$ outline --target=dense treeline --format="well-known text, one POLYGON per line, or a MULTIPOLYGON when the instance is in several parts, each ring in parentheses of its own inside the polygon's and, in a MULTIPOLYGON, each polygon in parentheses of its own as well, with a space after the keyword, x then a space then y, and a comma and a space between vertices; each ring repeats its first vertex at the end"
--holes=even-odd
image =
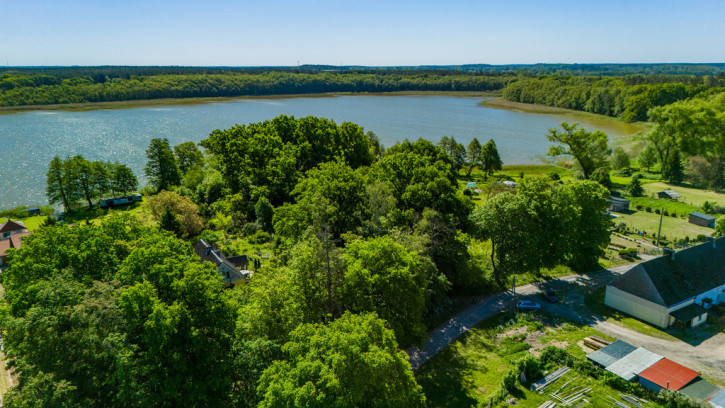
POLYGON ((139 100, 170 98, 211 97, 229 97, 251 95, 282 95, 333 92, 382 92, 405 91, 488 91, 501 89, 511 80, 512 76, 486 75, 430 75, 426 73, 407 74, 339 73, 320 72, 316 73, 263 72, 258 73, 185 74, 142 76, 109 79, 104 75, 97 79, 92 76, 63 79, 43 74, 35 76, 0 74, 0 106, 14 106, 139 100))
POLYGON ((49 75, 63 79, 78 77, 92 77, 100 80, 118 78, 128 79, 134 76, 197 74, 218 74, 234 72, 243 73, 284 72, 309 73, 322 72, 350 72, 383 74, 390 73, 400 74, 405 73, 411 74, 430 73, 442 75, 456 75, 462 73, 471 73, 533 75, 547 75, 552 74, 565 75, 606 76, 675 76, 692 75, 701 76, 708 75, 715 76, 725 71, 725 63, 677 64, 663 64, 529 64, 496 65, 484 64, 401 66, 374 67, 368 66, 305 65, 281 67, 223 67, 161 66, 83 66, 61 67, 0 67, 0 74, 5 73, 16 75, 49 75))
POLYGON ((670 104, 706 92, 712 88, 725 86, 725 78, 719 76, 666 78, 673 82, 659 83, 653 78, 641 77, 609 78, 559 76, 548 76, 539 78, 522 78, 508 85, 503 92, 503 97, 511 101, 552 106, 618 117, 626 121, 647 121, 649 109, 670 104))

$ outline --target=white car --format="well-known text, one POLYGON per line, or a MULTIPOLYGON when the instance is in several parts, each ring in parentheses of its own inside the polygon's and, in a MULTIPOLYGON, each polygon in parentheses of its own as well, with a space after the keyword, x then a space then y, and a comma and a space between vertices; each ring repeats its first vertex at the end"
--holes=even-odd
POLYGON ((517 303, 517 308, 521 310, 537 310, 541 308, 541 304, 528 300, 522 300, 517 303))

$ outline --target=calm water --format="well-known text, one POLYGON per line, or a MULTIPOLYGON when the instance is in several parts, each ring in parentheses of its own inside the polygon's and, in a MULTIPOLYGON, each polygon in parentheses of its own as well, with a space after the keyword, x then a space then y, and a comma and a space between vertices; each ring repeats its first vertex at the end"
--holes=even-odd
MULTIPOLYGON (((47 111, 0 115, 0 208, 22 205, 39 205, 47 203, 45 191, 47 165, 54 155, 66 156, 79 154, 91 160, 118 161, 130 165, 143 185, 146 181, 142 171, 146 161, 145 152, 151 138, 168 138, 172 146, 188 140, 199 142, 215 129, 225 129, 234 125, 262 121, 283 114, 299 117, 311 115, 330 118, 339 123, 347 121, 356 123, 376 133, 384 145, 389 146, 404 139, 416 140, 421 137, 435 142, 447 134, 466 146, 475 136, 483 143, 491 138, 495 139, 504 164, 520 164, 537 163, 548 147, 545 136, 549 128, 556 127, 562 120, 575 121, 564 116, 533 114, 479 107, 481 99, 444 96, 342 96, 337 97, 237 100, 227 102, 193 105, 75 112, 47 111)), ((582 123, 589 129, 600 128, 609 134, 610 139, 624 136, 627 130, 611 128, 611 123, 590 123, 582 123)))

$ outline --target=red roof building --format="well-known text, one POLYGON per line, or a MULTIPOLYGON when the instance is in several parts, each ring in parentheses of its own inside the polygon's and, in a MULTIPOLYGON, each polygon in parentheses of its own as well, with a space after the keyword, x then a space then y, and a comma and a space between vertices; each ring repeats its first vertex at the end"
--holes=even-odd
POLYGON ((666 358, 663 358, 645 370, 639 373, 639 383, 656 392, 664 388, 675 391, 679 390, 695 380, 699 375, 699 373, 666 358))

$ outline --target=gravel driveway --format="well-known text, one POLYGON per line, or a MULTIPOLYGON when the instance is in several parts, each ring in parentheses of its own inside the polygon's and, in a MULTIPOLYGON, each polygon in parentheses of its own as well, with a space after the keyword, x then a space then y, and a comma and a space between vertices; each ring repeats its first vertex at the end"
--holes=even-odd
POLYGON ((592 327, 596 330, 637 346, 645 347, 654 352, 696 370, 710 378, 725 383, 725 333, 720 333, 694 345, 679 340, 675 341, 652 337, 608 321, 588 310, 584 304, 584 294, 604 285, 629 269, 633 265, 626 265, 582 275, 570 275, 551 281, 520 286, 516 288, 516 298, 510 290, 489 297, 480 299, 474 304, 459 313, 447 322, 429 333, 429 337, 422 348, 412 347, 406 350, 413 370, 417 369, 453 341, 481 321, 512 307, 517 299, 541 293, 544 287, 551 287, 564 294, 562 303, 552 304, 546 303, 542 304, 544 311, 592 327))

